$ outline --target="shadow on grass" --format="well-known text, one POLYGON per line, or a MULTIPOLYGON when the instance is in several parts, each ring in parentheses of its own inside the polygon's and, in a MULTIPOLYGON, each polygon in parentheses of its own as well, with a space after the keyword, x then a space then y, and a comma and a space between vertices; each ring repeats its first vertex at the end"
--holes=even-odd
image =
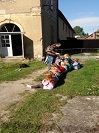
POLYGON ((83 66, 83 64, 80 64, 80 70, 83 66))
MULTIPOLYGON (((62 74, 60 78, 55 87, 55 88, 64 84, 65 82, 66 76, 68 72, 71 72, 75 70, 73 69, 64 74, 62 74)), ((83 64, 80 64, 80 68, 79 68, 80 70, 83 66, 83 64)))
POLYGON ((66 76, 67 73, 63 74, 62 74, 60 78, 55 87, 55 88, 64 84, 65 82, 65 80, 63 80, 67 77, 66 76))

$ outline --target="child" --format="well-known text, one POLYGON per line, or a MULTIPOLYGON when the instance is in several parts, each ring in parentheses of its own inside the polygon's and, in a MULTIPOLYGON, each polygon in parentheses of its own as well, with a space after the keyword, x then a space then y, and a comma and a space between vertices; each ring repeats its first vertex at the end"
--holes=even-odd
POLYGON ((61 59, 59 55, 57 55, 55 62, 57 65, 60 65, 61 59))
POLYGON ((72 61, 73 62, 69 55, 70 54, 64 54, 64 61, 67 60, 70 65, 72 65, 72 61))
POLYGON ((61 60, 61 62, 64 62, 64 57, 62 55, 61 60))
POLYGON ((64 61, 67 67, 67 71, 71 71, 72 69, 72 65, 70 65, 68 60, 66 60, 64 61))
POLYGON ((54 78, 51 76, 53 76, 51 72, 47 72, 44 76, 45 76, 44 80, 38 84, 36 85, 27 85, 28 88, 43 88, 45 90, 52 90, 54 88, 55 84, 54 78))
POLYGON ((58 76, 56 70, 52 69, 54 70, 50 70, 50 71, 52 74, 53 80, 54 78, 55 86, 56 84, 59 79, 59 74, 58 76))
POLYGON ((61 64, 59 68, 60 68, 61 72, 61 74, 63 74, 67 72, 67 67, 65 63, 66 62, 61 62, 61 64))
POLYGON ((76 70, 80 69, 80 63, 78 62, 79 60, 80 59, 76 58, 72 61, 74 61, 72 65, 73 65, 74 70, 76 70))
POLYGON ((50 67, 54 67, 58 72, 61 72, 59 68, 60 65, 59 65, 55 63, 54 63, 50 65, 52 66, 50 67))
POLYGON ((59 80, 61 72, 58 65, 54 63, 55 64, 51 64, 50 67, 51 68, 50 71, 54 73, 54 75, 58 77, 59 80))

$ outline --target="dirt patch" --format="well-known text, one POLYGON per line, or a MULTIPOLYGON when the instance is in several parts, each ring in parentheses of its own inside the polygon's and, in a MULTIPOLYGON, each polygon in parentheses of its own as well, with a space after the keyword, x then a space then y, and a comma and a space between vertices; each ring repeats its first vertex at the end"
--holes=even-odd
POLYGON ((14 105, 15 103, 15 105, 19 103, 21 101, 22 101, 23 98, 31 93, 33 93, 37 90, 33 89, 29 89, 25 86, 28 84, 34 83, 35 85, 35 83, 34 79, 40 75, 47 71, 47 66, 45 69, 41 69, 37 71, 32 73, 33 74, 28 75, 28 77, 24 79, 22 79, 15 81, 4 82, 0 84, 0 122, 3 122, 7 120, 7 116, 9 115, 9 109, 8 111, 7 106, 11 105, 12 104, 14 105))

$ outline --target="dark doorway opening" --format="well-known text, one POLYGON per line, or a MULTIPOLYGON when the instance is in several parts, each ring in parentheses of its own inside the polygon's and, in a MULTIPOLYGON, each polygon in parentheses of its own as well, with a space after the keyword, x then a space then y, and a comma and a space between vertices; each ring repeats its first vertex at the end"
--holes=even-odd
POLYGON ((22 54, 22 47, 21 34, 17 34, 15 35, 11 35, 12 44, 13 56, 21 56, 22 54))

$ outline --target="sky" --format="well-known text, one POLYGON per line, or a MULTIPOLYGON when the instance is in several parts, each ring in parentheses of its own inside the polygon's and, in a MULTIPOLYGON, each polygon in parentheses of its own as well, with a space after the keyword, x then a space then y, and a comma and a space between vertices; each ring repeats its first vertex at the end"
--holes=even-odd
POLYGON ((84 29, 82 30, 86 33, 90 34, 98 30, 99 30, 99 0, 57 0, 59 1, 58 5, 59 3, 58 7, 59 5, 59 10, 61 11, 68 21, 72 27, 73 29, 75 26, 79 26, 84 29))

